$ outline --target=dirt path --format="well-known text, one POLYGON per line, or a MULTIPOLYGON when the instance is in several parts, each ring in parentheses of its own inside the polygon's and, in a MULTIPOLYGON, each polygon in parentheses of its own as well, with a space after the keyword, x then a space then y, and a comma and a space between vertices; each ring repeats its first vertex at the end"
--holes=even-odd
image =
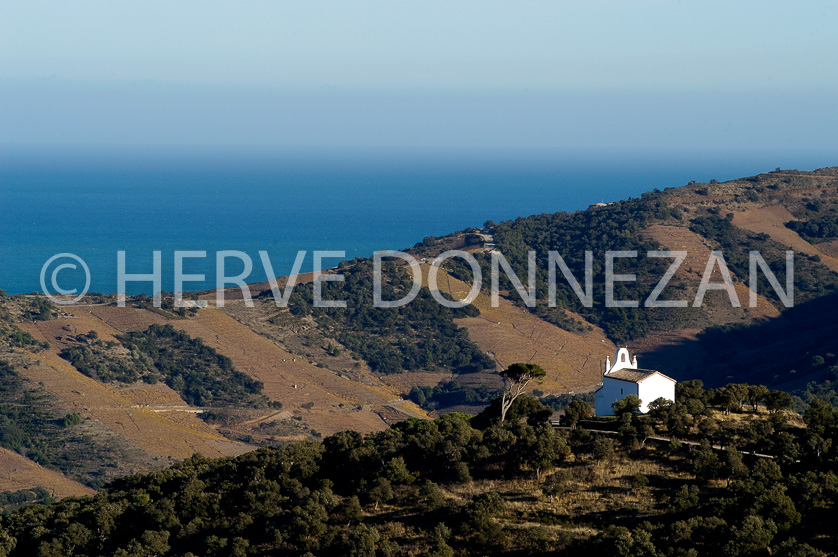
POLYGON ((272 413, 249 420, 243 422, 239 425, 250 425, 268 422, 271 420, 291 417, 291 413, 288 411, 277 411, 272 413))

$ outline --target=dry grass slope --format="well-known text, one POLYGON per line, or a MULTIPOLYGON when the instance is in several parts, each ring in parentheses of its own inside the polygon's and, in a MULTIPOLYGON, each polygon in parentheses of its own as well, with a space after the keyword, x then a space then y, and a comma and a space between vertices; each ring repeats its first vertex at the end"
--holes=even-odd
MULTIPOLYGON (((548 374, 542 384, 533 387, 549 393, 577 392, 595 388, 600 381, 601 368, 606 356, 613 354, 616 347, 597 326, 591 332, 579 333, 568 332, 533 315, 525 308, 517 306, 505 298, 500 298, 498 307, 492 307, 490 297, 481 292, 473 303, 481 312, 480 317, 457 319, 457 324, 466 328, 470 338, 493 357, 502 369, 515 362, 527 362, 538 363, 548 374)), ((470 285, 451 277, 440 269, 437 287, 457 299, 462 299, 467 295, 470 285)), ((429 266, 423 265, 423 276, 427 278, 429 266)), ((587 324, 581 317, 574 315, 576 319, 587 324)))
MULTIPOLYGON (((643 236, 657 242, 669 250, 687 252, 687 257, 675 275, 691 287, 681 299, 686 299, 691 303, 701 281, 711 250, 702 237, 688 229, 683 227, 659 225, 653 225, 640 232, 643 236)), ((705 297, 704 312, 712 324, 722 324, 746 320, 778 316, 781 312, 760 294, 757 299, 757 308, 747 308, 749 297, 748 285, 741 281, 747 281, 749 277, 734 277, 736 293, 742 307, 733 309, 727 296, 713 296, 712 292, 705 297)), ((723 280, 718 270, 715 268, 710 282, 719 284, 723 280)), ((661 299, 666 299, 665 294, 661 299)))
POLYGON ((93 494, 94 490, 70 479, 58 472, 44 468, 21 455, 0 447, 0 491, 16 491, 36 487, 42 487, 51 493, 56 498, 62 498, 70 496, 81 496, 93 494))
POLYGON ((820 256, 823 264, 838 273, 838 258, 817 246, 810 243, 800 236, 794 231, 786 227, 785 223, 796 219, 784 206, 765 206, 734 213, 733 225, 757 233, 763 233, 769 235, 771 239, 797 252, 820 256))
POLYGON ((264 383, 264 392, 269 398, 282 402, 284 409, 303 418, 306 424, 324 435, 352 428, 363 432, 384 430, 388 425, 373 411, 376 407, 386 406, 398 399, 398 394, 385 386, 375 387, 354 382, 342 377, 327 369, 320 368, 288 352, 267 338, 258 334, 218 309, 208 308, 200 311, 197 317, 187 320, 173 321, 172 325, 195 337, 200 337, 208 345, 232 359, 237 369, 264 383), (315 403, 311 408, 303 408, 310 403, 315 403))
POLYGON ((100 422, 152 457, 168 459, 184 459, 197 452, 210 456, 238 455, 250 448, 246 445, 229 441, 191 413, 159 413, 143 407, 144 403, 186 405, 178 395, 163 385, 150 386, 139 384, 127 386, 116 384, 103 384, 80 373, 57 354, 66 343, 67 328, 76 332, 96 331, 103 340, 112 340, 116 330, 106 323, 90 315, 87 308, 69 308, 70 317, 20 326, 38 339, 50 342, 51 349, 35 354, 26 354, 29 363, 17 369, 22 375, 35 382, 41 382, 45 389, 62 400, 68 411, 74 411, 100 422))

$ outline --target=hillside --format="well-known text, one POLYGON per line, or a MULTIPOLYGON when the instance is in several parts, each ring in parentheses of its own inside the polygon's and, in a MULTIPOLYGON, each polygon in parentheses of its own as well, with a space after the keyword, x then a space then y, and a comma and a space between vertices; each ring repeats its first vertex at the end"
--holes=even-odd
POLYGON ((7 555, 201 555, 209 557, 233 555, 379 555, 432 556, 584 554, 630 556, 731 555, 824 556, 838 545, 834 528, 838 495, 834 465, 838 450, 838 411, 825 404, 814 405, 804 419, 777 406, 725 411, 712 403, 725 394, 706 392, 699 383, 683 384, 678 394, 679 403, 660 406, 648 416, 638 416, 627 406, 616 420, 573 422, 559 432, 543 421, 545 409, 532 399, 520 399, 503 424, 484 414, 475 418, 455 413, 433 421, 410 419, 380 433, 343 432, 316 442, 296 442, 281 448, 265 448, 234 458, 209 459, 197 455, 164 471, 121 478, 97 495, 22 510, 0 517, 0 549, 7 555), (683 442, 660 435, 684 437, 683 442))
MULTIPOLYGON (((57 472, 77 487, 54 488, 56 496, 78 493, 82 485, 97 488, 124 474, 156 470, 197 453, 207 456, 236 456, 260 446, 323 438, 349 428, 363 433, 381 432, 408 418, 424 419, 455 410, 478 413, 502 387, 497 371, 517 361, 537 363, 548 372, 543 382, 528 387, 536 396, 555 401, 558 394, 590 392, 597 387, 604 359, 619 345, 628 345, 646 367, 656 368, 678 379, 702 379, 709 387, 747 380, 796 393, 800 409, 816 395, 838 404, 838 349, 831 320, 838 290, 838 168, 811 172, 777 171, 723 183, 690 184, 576 212, 535 215, 424 240, 408 251, 423 262, 423 287, 416 302, 395 310, 372 308, 371 260, 359 259, 342 263, 338 270, 347 280, 324 287, 325 296, 349 300, 347 311, 312 307, 311 275, 301 276, 287 308, 276 308, 267 284, 253 285, 255 307, 249 309, 232 288, 225 308, 214 308, 214 295, 201 294, 209 308, 176 312, 168 295, 163 308, 153 308, 144 296, 119 309, 111 296, 92 296, 80 306, 60 308, 34 296, 0 296, 0 362, 6 362, 20 385, 1 400, 12 435, 0 445, 26 458, 35 468, 3 466, 10 479, 7 490, 54 486, 57 472), (743 307, 732 307, 725 292, 709 291, 701 308, 604 308, 604 250, 638 250, 640 258, 618 262, 617 273, 637 273, 637 281, 617 285, 615 298, 644 300, 666 270, 670 260, 643 257, 647 250, 685 250, 689 254, 660 298, 693 300, 711 249, 723 251, 743 307), (449 248, 473 252, 484 273, 483 289, 471 306, 453 311, 433 301, 426 281, 429 260, 449 248), (748 251, 759 250, 781 278, 785 249, 795 250, 795 307, 786 309, 765 280, 760 281, 757 307, 747 307, 748 251), (488 287, 492 248, 501 251, 521 278, 526 276, 526 251, 537 251, 537 307, 526 308, 504 278, 499 308, 490 306, 488 287), (556 308, 547 306, 547 251, 558 250, 578 279, 584 276, 584 250, 594 251, 593 307, 585 307, 559 275, 556 308), (24 398, 37 417, 21 423, 17 407, 24 398), (33 478, 31 470, 44 470, 42 483, 33 478)), ((454 258, 439 275, 442 294, 459 299, 468 291, 471 270, 454 258)), ((398 298, 411 286, 404 266, 386 264, 385 298, 398 298)))
MULTIPOLYGON (((724 183, 696 184, 645 194, 640 198, 591 208, 585 211, 536 216, 490 225, 498 250, 508 258, 520 276, 525 276, 525 253, 534 248, 539 258, 538 292, 541 300, 533 313, 566 328, 569 320, 555 312, 571 310, 594 324, 599 324, 613 341, 639 350, 647 360, 684 378, 703 377, 711 382, 727 378, 712 372, 716 357, 702 345, 680 349, 667 349, 682 338, 686 344, 700 332, 722 326, 742 327, 771 323, 783 329, 790 346, 803 339, 785 319, 774 320, 791 309, 785 308, 766 281, 760 279, 758 307, 748 308, 749 250, 758 250, 781 280, 784 276, 784 250, 795 250, 795 305, 811 304, 838 289, 838 276, 833 269, 835 258, 827 253, 835 237, 824 235, 813 244, 788 227, 797 222, 835 219, 838 202, 838 168, 811 172, 779 171, 724 183), (688 256, 668 285, 664 299, 682 299, 692 303, 711 249, 724 252, 742 307, 733 308, 725 293, 709 291, 701 308, 604 308, 604 278, 601 261, 595 261, 593 308, 584 308, 565 282, 558 281, 559 309, 546 308, 546 252, 553 249, 561 253, 578 278, 583 276, 582 257, 588 248, 601 258, 606 249, 647 251, 660 249, 687 250, 688 256), (689 354, 689 371, 685 366, 684 354, 689 354)), ((622 272, 635 272, 638 280, 618 290, 615 298, 644 300, 667 268, 641 256, 622 272)), ((488 271, 489 253, 477 254, 484 272, 488 271)), ((783 380, 772 376, 758 378, 768 382, 783 380)), ((774 367, 783 367, 784 359, 774 359, 774 367)), ((716 269, 712 281, 721 281, 716 269)))

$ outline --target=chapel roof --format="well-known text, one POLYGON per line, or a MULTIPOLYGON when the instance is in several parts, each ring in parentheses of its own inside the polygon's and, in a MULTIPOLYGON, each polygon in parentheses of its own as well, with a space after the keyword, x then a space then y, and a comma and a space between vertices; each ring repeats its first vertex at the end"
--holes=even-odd
POLYGON ((637 369, 621 369, 619 370, 605 374, 603 378, 610 378, 630 382, 638 383, 652 375, 659 374, 668 379, 674 381, 674 380, 655 370, 637 369))

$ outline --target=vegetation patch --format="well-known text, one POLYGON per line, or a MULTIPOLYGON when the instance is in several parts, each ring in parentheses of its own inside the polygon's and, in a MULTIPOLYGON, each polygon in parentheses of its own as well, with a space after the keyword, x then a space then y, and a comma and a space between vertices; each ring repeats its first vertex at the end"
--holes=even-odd
MULTIPOLYGON (((419 370, 448 370, 459 373, 475 372, 496 367, 493 360, 474 343, 469 340, 467 330, 456 325, 453 319, 479 315, 479 311, 473 306, 456 309, 447 308, 435 300, 427 288, 422 288, 412 302, 397 308, 375 308, 373 302, 373 266, 370 260, 358 259, 339 268, 346 278, 342 281, 331 281, 323 284, 323 300, 346 300, 346 308, 316 308, 313 304, 313 284, 296 285, 289 301, 289 308, 295 316, 312 316, 322 332, 357 354, 366 361, 374 372, 388 374, 419 370)), ((410 291, 412 279, 407 271, 391 262, 384 262, 383 271, 382 300, 398 300, 410 291)))
MULTIPOLYGON (((750 268, 749 251, 756 251, 760 253, 782 285, 785 285, 785 257, 786 247, 772 240, 766 234, 755 234, 734 226, 729 219, 712 214, 693 219, 690 224, 690 230, 708 239, 715 249, 722 251, 730 271, 740 282, 748 283, 750 268)), ((838 291, 838 276, 822 264, 817 257, 811 257, 796 252, 794 262, 795 303, 801 303, 838 291)), ((772 287, 763 274, 759 272, 758 292, 770 300, 780 309, 785 309, 772 287)), ((742 300, 743 306, 748 301, 742 300)))
POLYGON ((785 225, 811 243, 818 243, 838 238, 838 215, 825 215, 806 220, 790 221, 785 225))
POLYGON ((188 404, 196 406, 262 406, 268 403, 267 398, 261 395, 262 384, 236 369, 230 359, 203 343, 202 339, 196 339, 168 325, 153 325, 146 330, 118 336, 119 343, 102 341, 94 331, 74 337, 77 343, 64 349, 60 354, 82 373, 104 382, 116 381, 130 383, 140 380, 153 384, 161 381, 180 394, 188 404))
POLYGON ((0 508, 4 511, 8 511, 16 509, 28 504, 49 504, 56 501, 45 488, 37 487, 14 491, 10 491, 0 492, 0 508))
MULTIPOLYGON (((569 310, 584 317, 588 321, 603 328, 610 338, 618 342, 623 342, 641 337, 653 328, 653 323, 660 318, 657 312, 648 308, 605 308, 605 251, 638 251, 638 259, 616 259, 615 273, 632 273, 638 275, 635 282, 619 282, 615 284, 614 299, 644 301, 668 267, 668 260, 646 258, 646 251, 661 249, 658 243, 640 237, 640 231, 652 223, 672 221, 680 224, 681 212, 669 207, 654 194, 645 198, 619 202, 603 207, 571 213, 563 212, 526 217, 490 225, 498 249, 508 261, 519 277, 527 277, 529 250, 536 251, 537 304, 533 311, 538 316, 571 332, 579 329, 579 323, 569 318, 563 310, 569 310), (593 306, 587 308, 558 270, 556 284, 556 307, 549 307, 549 251, 559 253, 576 279, 585 288, 586 251, 593 252, 593 306)), ((477 255, 484 276, 491 276, 491 259, 489 253, 477 255)), ((460 279, 470 280, 470 271, 465 264, 454 270, 460 279)), ((499 285, 509 291, 513 286, 502 273, 499 285)))
POLYGON ((59 471, 92 487, 101 487, 106 479, 115 475, 115 464, 120 456, 116 448, 109 447, 106 438, 96 442, 93 434, 84 425, 82 417, 75 413, 62 413, 52 396, 20 375, 6 361, 0 361, 0 446, 19 453, 42 466, 59 471))
POLYGON ((595 392, 582 393, 576 394, 565 394, 541 396, 537 392, 532 393, 538 395, 541 403, 555 412, 564 410, 575 400, 579 400, 587 403, 592 406, 595 404, 595 392))
POLYGON ((426 386, 413 386, 408 395, 408 399, 425 409, 432 410, 442 407, 465 405, 487 404, 500 393, 496 390, 489 390, 486 386, 482 385, 475 387, 460 384, 456 379, 451 381, 443 381, 434 387, 426 386))

